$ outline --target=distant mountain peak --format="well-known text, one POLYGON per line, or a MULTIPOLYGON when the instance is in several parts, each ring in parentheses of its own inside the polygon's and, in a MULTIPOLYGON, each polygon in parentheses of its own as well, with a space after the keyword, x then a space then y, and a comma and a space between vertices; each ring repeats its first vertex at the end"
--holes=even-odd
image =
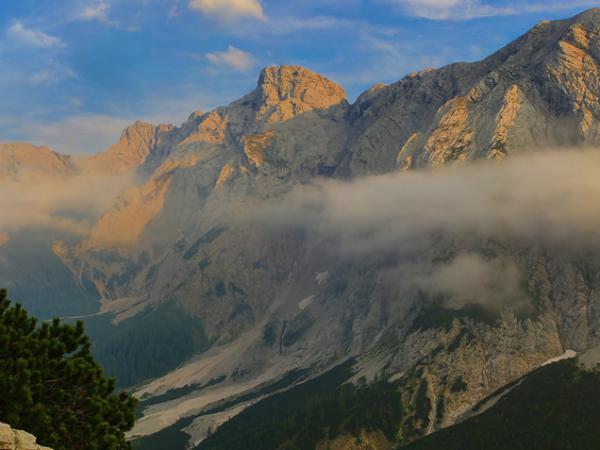
POLYGON ((343 88, 325 77, 300 66, 271 66, 262 70, 255 93, 256 97, 257 118, 271 122, 283 121, 288 120, 299 114, 305 113, 314 110, 323 110, 347 101, 347 97, 343 88))
POLYGON ((12 180, 13 181, 18 181, 24 178, 49 177, 64 177, 74 172, 74 168, 69 156, 63 155, 53 151, 45 146, 37 146, 29 143, 21 142, 12 142, 8 143, 0 143, 0 181, 12 180))
POLYGON ((163 138, 175 128, 171 125, 160 125, 156 126, 146 122, 141 121, 137 121, 126 127, 122 132, 118 142, 105 151, 91 158, 97 170, 109 173, 124 173, 139 167, 146 159, 157 147, 161 143, 163 138))

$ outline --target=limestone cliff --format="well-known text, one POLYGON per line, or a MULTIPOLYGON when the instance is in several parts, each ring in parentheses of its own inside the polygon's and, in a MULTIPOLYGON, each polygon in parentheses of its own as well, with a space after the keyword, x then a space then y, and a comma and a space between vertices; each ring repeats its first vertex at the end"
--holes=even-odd
POLYGON ((327 109, 346 101, 346 96, 343 88, 320 75, 309 71, 299 66, 283 66, 279 67, 270 67, 263 70, 260 76, 257 89, 254 95, 257 109, 256 117, 267 122, 275 122, 288 120, 296 116, 310 111, 327 109))
POLYGON ((163 145, 174 127, 167 125, 154 126, 143 122, 138 121, 123 130, 119 142, 105 151, 91 157, 82 157, 77 162, 87 171, 112 175, 131 171, 143 164, 150 155, 163 145))
POLYGON ((0 423, 0 449, 5 450, 52 450, 46 447, 36 444, 36 437, 24 431, 13 429, 8 425, 0 423))

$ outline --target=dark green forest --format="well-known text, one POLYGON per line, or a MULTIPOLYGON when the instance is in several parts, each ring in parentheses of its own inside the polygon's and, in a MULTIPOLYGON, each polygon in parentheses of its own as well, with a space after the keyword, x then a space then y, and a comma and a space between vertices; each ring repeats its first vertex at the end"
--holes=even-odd
POLYGON ((85 320, 86 330, 94 343, 93 354, 109 375, 115 377, 120 387, 129 387, 162 375, 173 369, 196 353, 207 349, 210 345, 201 322, 191 317, 176 304, 169 303, 141 313, 130 319, 122 322, 117 326, 112 323, 112 317, 104 315, 91 317, 85 320))
POLYGON ((328 436, 335 436, 347 433, 355 434, 362 430, 382 430, 390 440, 394 439, 403 414, 401 397, 398 387, 385 381, 378 381, 369 385, 363 382, 356 384, 344 384, 351 376, 352 360, 316 378, 259 402, 226 423, 198 447, 198 450, 256 450, 260 449, 313 450, 318 442, 328 436))

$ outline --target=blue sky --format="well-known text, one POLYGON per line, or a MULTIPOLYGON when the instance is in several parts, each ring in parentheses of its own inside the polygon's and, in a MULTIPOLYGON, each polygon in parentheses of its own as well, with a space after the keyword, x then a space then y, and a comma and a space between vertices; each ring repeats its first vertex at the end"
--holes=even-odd
POLYGON ((351 100, 375 82, 395 82, 410 72, 453 62, 478 60, 518 37, 541 20, 569 17, 589 7, 600 6, 600 1, 529 0, 524 1, 472 0, 0 0, 0 141, 21 140, 50 145, 53 149, 68 153, 95 152, 116 141, 122 128, 135 119, 179 124, 193 111, 210 109, 233 101, 254 88, 259 70, 265 66, 277 64, 299 64, 325 75, 344 86, 351 100))

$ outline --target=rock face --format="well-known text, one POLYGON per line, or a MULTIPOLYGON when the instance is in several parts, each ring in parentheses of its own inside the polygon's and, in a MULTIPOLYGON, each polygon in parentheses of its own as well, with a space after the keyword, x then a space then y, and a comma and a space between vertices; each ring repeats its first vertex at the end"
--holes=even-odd
POLYGON ((174 127, 167 125, 154 126, 150 124, 138 121, 128 127, 122 132, 119 142, 111 147, 106 151, 92 157, 83 158, 78 161, 85 169, 95 173, 102 173, 111 175, 128 172, 134 170, 142 164, 162 146, 168 139, 169 134, 174 127))
MULTIPOLYGON (((296 368, 315 373, 349 357, 360 357, 355 370, 369 379, 380 373, 414 384, 414 395, 406 405, 412 429, 425 434, 455 422, 481 398, 568 349, 582 351, 600 345, 600 267, 595 255, 574 254, 521 242, 497 242, 477 236, 443 236, 430 241, 417 254, 424 261, 449 261, 455 254, 469 253, 511 260, 524 275, 524 288, 535 303, 536 313, 524 318, 508 310, 490 320, 472 311, 437 311, 418 289, 395 289, 385 272, 393 263, 384 257, 349 261, 332 254, 328 239, 312 239, 304 229, 273 230, 243 216, 270 199, 278 199, 294 187, 324 177, 343 179, 486 159, 500 159, 538 149, 600 145, 600 10, 591 10, 572 19, 540 24, 516 41, 479 63, 457 64, 409 75, 393 85, 372 87, 351 106, 339 85, 300 67, 273 67, 263 70, 255 90, 231 105, 206 113, 194 112, 180 128, 135 125, 105 157, 136 169, 139 180, 95 224, 89 236, 75 244, 55 245, 58 254, 76 277, 91 280, 101 296, 105 314, 131 333, 144 327, 130 318, 141 311, 157 311, 166 303, 176 305, 200 322, 212 347, 189 362, 176 361, 165 376, 140 387, 138 395, 151 399, 133 434, 145 437, 177 423, 196 445, 210 429, 261 396, 257 393, 296 368), (216 401, 243 398, 226 412, 214 413, 216 401)), ((118 330, 111 334, 107 347, 127 356, 127 342, 116 341, 118 330)))
POLYGON ((36 437, 30 434, 20 430, 14 430, 8 425, 0 423, 0 450, 52 450, 49 448, 36 444, 36 437))
POLYGON ((270 67, 263 70, 260 76, 257 89, 254 95, 257 108, 256 118, 267 122, 274 122, 285 121, 304 113, 315 110, 322 110, 336 106, 347 100, 343 88, 320 75, 311 72, 299 66, 282 66, 280 67, 270 67))
POLYGON ((541 23, 524 36, 483 61, 471 64, 462 63, 414 74, 393 85, 379 90, 358 101, 353 110, 360 136, 353 145, 348 163, 353 173, 384 173, 395 164, 403 169, 483 158, 502 158, 512 153, 543 146, 560 146, 578 144, 597 144, 600 138, 597 131, 598 91, 598 51, 597 46, 598 10, 590 10, 574 19, 541 23))

